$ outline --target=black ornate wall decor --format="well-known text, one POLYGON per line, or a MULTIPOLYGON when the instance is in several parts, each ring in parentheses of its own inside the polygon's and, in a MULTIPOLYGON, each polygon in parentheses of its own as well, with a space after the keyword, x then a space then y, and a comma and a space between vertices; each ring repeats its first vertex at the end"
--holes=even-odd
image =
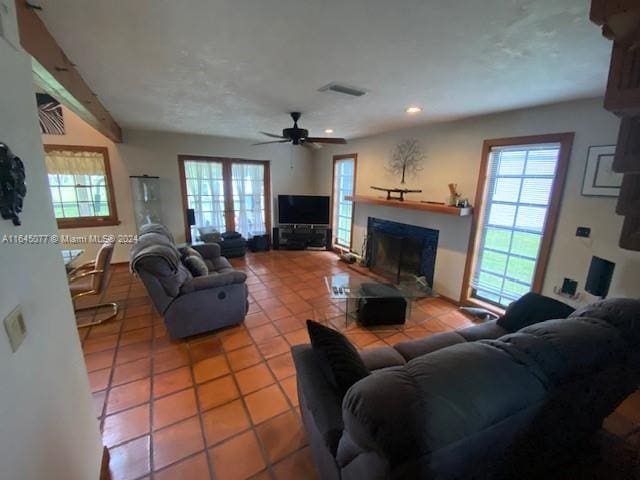
POLYGON ((25 183, 25 170, 24 165, 20 158, 14 155, 10 149, 6 144, 0 142, 0 213, 3 219, 11 219, 14 225, 20 225, 19 213, 22 211, 23 201, 27 191, 25 183))

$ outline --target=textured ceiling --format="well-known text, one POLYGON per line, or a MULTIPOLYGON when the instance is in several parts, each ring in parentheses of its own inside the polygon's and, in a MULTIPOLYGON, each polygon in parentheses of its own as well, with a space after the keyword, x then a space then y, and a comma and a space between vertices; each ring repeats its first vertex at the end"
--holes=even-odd
POLYGON ((255 138, 259 130, 278 132, 291 124, 287 111, 303 111, 301 125, 315 135, 322 135, 325 128, 333 128, 336 136, 356 137, 436 120, 449 119, 603 94, 611 46, 588 20, 588 0, 108 0, 41 0, 44 23, 121 126, 148 129, 255 138), (369 93, 359 99, 316 91, 333 80, 365 88, 369 93), (424 107, 422 114, 408 116, 403 109, 412 103, 424 107))

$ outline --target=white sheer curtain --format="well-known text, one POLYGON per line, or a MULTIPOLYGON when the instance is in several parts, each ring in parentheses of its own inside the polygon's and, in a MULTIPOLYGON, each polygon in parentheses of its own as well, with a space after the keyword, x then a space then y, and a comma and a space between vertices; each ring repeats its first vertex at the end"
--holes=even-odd
MULTIPOLYGON (((196 227, 212 227, 223 233, 226 229, 224 210, 224 191, 222 163, 213 161, 201 160, 186 160, 184 164, 186 185, 187 184, 188 207, 194 209, 196 227)), ((196 239, 195 232, 192 232, 192 237, 196 239)))
POLYGON ((264 166, 260 164, 244 163, 232 163, 232 170, 233 200, 235 215, 235 229, 246 238, 249 234, 264 233, 266 228, 265 221, 265 207, 264 203, 265 199, 264 182, 264 166))

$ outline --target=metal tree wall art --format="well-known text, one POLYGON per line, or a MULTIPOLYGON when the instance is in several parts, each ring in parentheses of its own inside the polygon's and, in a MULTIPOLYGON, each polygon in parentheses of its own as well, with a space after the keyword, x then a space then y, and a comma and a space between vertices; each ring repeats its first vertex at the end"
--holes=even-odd
POLYGON ((418 172, 422 170, 422 163, 426 157, 423 153, 416 139, 409 139, 397 145, 387 166, 387 170, 394 175, 401 175, 401 184, 404 184, 406 176, 415 177, 418 172))

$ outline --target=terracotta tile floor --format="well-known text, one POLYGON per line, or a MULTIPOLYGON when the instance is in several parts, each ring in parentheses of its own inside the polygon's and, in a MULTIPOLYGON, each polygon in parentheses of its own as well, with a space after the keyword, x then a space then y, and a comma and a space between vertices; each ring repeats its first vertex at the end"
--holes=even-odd
MULTIPOLYGON (((111 451, 110 469, 114 480, 159 479, 310 479, 316 479, 306 436, 299 417, 295 372, 290 352, 291 345, 308 342, 304 320, 312 318, 342 330, 359 349, 383 345, 470 325, 468 318, 458 312, 455 306, 440 299, 420 300, 406 325, 366 330, 353 323, 345 327, 343 303, 330 300, 322 276, 346 271, 355 274, 329 252, 276 252, 253 254, 232 261, 235 267, 246 272, 250 296, 250 311, 244 324, 183 341, 169 339, 161 318, 153 309, 142 284, 129 273, 126 266, 114 266, 103 301, 117 301, 121 307, 118 317, 103 325, 80 330, 96 411, 102 430, 104 443, 111 451)), ((637 410, 626 406, 609 424, 629 435, 639 430, 628 426, 628 421, 639 422, 637 410)))

